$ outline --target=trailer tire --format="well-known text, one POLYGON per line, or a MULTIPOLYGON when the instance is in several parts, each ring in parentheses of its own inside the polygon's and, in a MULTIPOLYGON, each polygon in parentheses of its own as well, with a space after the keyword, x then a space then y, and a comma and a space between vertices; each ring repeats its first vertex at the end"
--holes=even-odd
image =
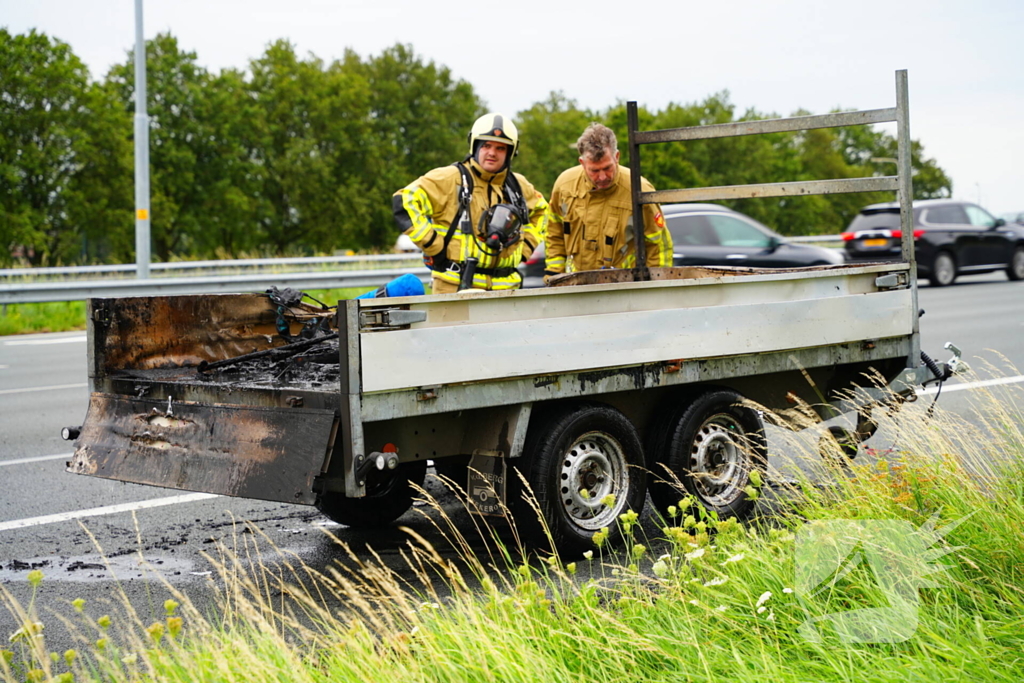
POLYGON ((653 466, 652 499, 659 511, 667 516, 669 506, 675 506, 688 494, 693 496, 700 505, 722 518, 748 516, 756 503, 756 497, 749 494, 748 487, 752 485, 750 471, 759 470, 763 483, 767 460, 767 445, 762 421, 757 411, 743 404, 743 396, 731 390, 717 389, 700 395, 677 410, 674 417, 667 421, 662 451, 650 453, 653 466))
MULTIPOLYGON (((599 404, 574 404, 530 426, 523 457, 516 464, 532 490, 556 551, 567 556, 575 556, 598 547, 592 537, 604 528, 608 528, 608 544, 614 544, 620 539, 619 516, 630 510, 641 513, 646 497, 646 476, 642 446, 636 429, 622 413, 611 407, 599 404), (608 503, 608 494, 614 495, 614 502, 608 503)), ((512 506, 518 527, 532 547, 547 547, 549 543, 536 511, 522 495, 517 495, 512 506)))
POLYGON ((356 529, 377 528, 387 526, 400 517, 411 507, 415 493, 413 486, 423 487, 427 468, 426 461, 401 463, 394 471, 371 471, 367 477, 366 496, 361 498, 350 498, 339 492, 323 493, 317 503, 318 509, 337 523, 356 529))

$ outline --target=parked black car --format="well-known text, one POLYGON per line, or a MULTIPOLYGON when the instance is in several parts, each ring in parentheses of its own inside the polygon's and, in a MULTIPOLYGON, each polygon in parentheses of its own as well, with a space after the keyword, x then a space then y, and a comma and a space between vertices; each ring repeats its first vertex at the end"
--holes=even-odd
MULTIPOLYGON (((953 283, 959 275, 983 273, 1005 270, 1010 280, 1024 280, 1024 226, 1006 223, 1004 219, 994 217, 975 203, 955 200, 938 199, 914 201, 913 206, 914 237, 919 277, 926 277, 933 286, 945 286, 953 283)), ((862 209, 842 235, 849 261, 897 260, 901 258, 902 236, 898 203, 891 202, 871 205, 862 209)))
POLYGON ((790 242, 750 217, 722 206, 713 204, 675 204, 662 206, 662 211, 673 240, 674 265, 723 265, 765 268, 783 268, 845 263, 842 251, 790 242))

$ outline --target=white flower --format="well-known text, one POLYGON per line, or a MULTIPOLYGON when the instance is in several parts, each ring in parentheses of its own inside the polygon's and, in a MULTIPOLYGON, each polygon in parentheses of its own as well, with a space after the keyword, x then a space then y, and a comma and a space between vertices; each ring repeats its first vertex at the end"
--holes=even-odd
POLYGON ((772 612, 765 618, 769 621, 774 621, 775 619, 774 612, 772 612))
POLYGON ((666 578, 669 573, 669 568, 667 564, 662 560, 658 560, 652 565, 652 569, 656 576, 660 578, 666 578))
POLYGON ((583 553, 583 557, 588 560, 592 560, 593 556, 593 550, 589 550, 583 553))
POLYGON ((725 583, 728 579, 728 577, 723 576, 721 577, 717 577, 708 581, 703 584, 704 587, 708 587, 721 585, 725 583))
POLYGON ((788 587, 784 588, 783 589, 783 593, 789 594, 793 593, 793 589, 788 587))
POLYGON ((721 563, 723 565, 733 562, 737 562, 745 558, 744 553, 740 553, 730 557, 721 563))
POLYGON ((699 602, 695 599, 689 601, 689 604, 696 606, 699 606, 699 602))
POLYGON ((692 552, 684 554, 687 560, 692 561, 701 557, 705 554, 705 550, 699 547, 692 552))
POLYGON ((757 607, 761 607, 763 605, 772 597, 772 593, 769 591, 765 591, 759 598, 756 604, 757 607))
POLYGON ((715 608, 715 611, 723 613, 726 611, 727 607, 726 605, 722 605, 715 608))
POLYGON ((763 606, 759 606, 757 609, 757 613, 759 614, 764 613, 767 609, 767 608, 763 606))
POLYGON ((657 558, 659 562, 660 561, 670 560, 672 559, 671 555, 666 553, 657 558))

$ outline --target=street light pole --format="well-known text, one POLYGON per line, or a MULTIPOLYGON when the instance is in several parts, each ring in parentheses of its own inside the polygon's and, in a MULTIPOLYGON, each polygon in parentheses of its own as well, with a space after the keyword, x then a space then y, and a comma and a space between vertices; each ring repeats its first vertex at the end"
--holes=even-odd
POLYGON ((135 108, 134 127, 135 191, 136 225, 135 234, 136 256, 136 276, 140 279, 148 279, 150 275, 151 248, 150 243, 150 198, 149 175, 149 124, 147 112, 146 73, 146 49, 143 34, 143 23, 142 0, 135 0, 136 43, 135 48, 135 108))

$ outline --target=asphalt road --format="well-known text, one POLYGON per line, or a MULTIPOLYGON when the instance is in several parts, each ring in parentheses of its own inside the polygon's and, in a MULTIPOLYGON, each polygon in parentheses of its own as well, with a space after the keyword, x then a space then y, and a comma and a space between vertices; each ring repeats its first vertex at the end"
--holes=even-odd
MULTIPOLYGON (((204 555, 223 543, 233 548, 253 537, 244 531, 247 520, 267 536, 261 545, 296 554, 312 567, 323 569, 342 554, 324 531, 330 531, 359 548, 367 542, 395 564, 406 536, 397 531, 362 535, 331 523, 312 508, 191 494, 65 474, 64 463, 70 456, 71 446, 59 438, 60 428, 81 422, 87 405, 86 348, 84 333, 0 337, 0 641, 16 628, 14 619, 1 602, 4 591, 26 605, 33 593, 26 576, 32 568, 42 569, 45 577, 35 604, 45 623, 57 625, 56 615, 72 617, 71 599, 85 598, 90 615, 122 613, 119 603, 128 598, 146 625, 159 617, 169 592, 163 580, 206 606, 214 575, 204 555)), ((1003 274, 969 277, 949 289, 920 288, 920 304, 927 312, 921 322, 923 348, 939 361, 948 358, 941 344, 951 340, 964 350, 966 359, 984 374, 1017 377, 1009 386, 1020 386, 1024 372, 1024 283, 1009 283, 1003 274)), ((948 383, 940 401, 944 408, 970 414, 972 390, 956 390, 956 381, 948 383)), ((418 507, 401 519, 402 523, 431 538, 437 538, 429 520, 418 507)), ((73 635, 62 630, 50 632, 49 649, 60 652, 73 645, 73 635)), ((880 433, 874 440, 883 441, 891 435, 880 433)))

